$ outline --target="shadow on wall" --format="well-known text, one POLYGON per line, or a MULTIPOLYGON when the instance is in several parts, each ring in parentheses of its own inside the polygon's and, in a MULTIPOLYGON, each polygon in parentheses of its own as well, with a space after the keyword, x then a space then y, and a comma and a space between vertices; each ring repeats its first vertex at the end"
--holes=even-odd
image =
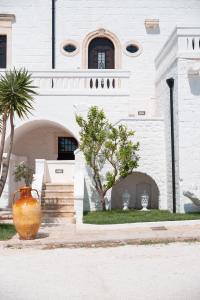
POLYGON ((158 27, 154 28, 146 28, 146 33, 149 34, 153 34, 151 35, 156 34, 154 35, 159 34, 160 34, 160 28, 158 27))
POLYGON ((85 179, 84 188, 84 208, 83 206, 84 211, 92 211, 101 210, 101 205, 98 194, 94 187, 92 183, 92 172, 90 168, 88 167, 86 167, 87 173, 88 175, 86 181, 85 179))
POLYGON ((188 78, 189 82, 190 90, 193 95, 200 95, 200 76, 189 76, 188 78))
POLYGON ((185 213, 200 212, 200 207, 195 205, 192 203, 188 203, 184 204, 184 209, 185 213))
POLYGON ((84 196, 83 207, 83 211, 90 211, 91 208, 90 207, 89 194, 88 193, 87 186, 85 180, 84 181, 84 196))
POLYGON ((140 209, 142 208, 141 203, 141 197, 144 193, 144 192, 148 193, 149 197, 149 203, 148 208, 153 209, 158 209, 159 207, 159 191, 157 185, 153 179, 149 176, 146 174, 138 172, 133 172, 135 173, 130 174, 127 178, 123 179, 113 187, 112 192, 111 201, 111 205, 113 209, 122 209, 122 194, 123 194, 125 190, 127 190, 131 197, 130 199, 130 203, 129 207, 132 208, 140 209))

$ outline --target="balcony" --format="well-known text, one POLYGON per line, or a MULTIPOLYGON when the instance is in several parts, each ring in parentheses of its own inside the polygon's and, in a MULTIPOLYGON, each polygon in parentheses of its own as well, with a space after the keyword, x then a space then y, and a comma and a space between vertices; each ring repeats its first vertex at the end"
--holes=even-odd
POLYGON ((155 63, 157 71, 162 72, 165 68, 165 70, 170 67, 177 58, 180 58, 194 60, 199 60, 200 58, 200 27, 176 27, 175 29, 169 37, 157 56, 155 60, 155 63))
POLYGON ((87 70, 65 71, 60 71, 53 70, 49 71, 31 71, 34 85, 38 87, 38 93, 41 95, 80 95, 78 96, 88 95, 107 96, 112 95, 121 96, 125 96, 129 95, 129 84, 130 72, 121 70, 87 70))

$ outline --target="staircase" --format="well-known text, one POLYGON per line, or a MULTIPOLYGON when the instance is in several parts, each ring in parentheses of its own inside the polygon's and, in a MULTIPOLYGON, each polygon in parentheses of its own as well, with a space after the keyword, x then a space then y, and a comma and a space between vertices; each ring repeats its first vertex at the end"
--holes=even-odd
POLYGON ((43 190, 42 195, 42 203, 43 221, 49 223, 58 223, 62 222, 75 223, 74 212, 74 186, 70 184, 50 183, 46 183, 43 190))

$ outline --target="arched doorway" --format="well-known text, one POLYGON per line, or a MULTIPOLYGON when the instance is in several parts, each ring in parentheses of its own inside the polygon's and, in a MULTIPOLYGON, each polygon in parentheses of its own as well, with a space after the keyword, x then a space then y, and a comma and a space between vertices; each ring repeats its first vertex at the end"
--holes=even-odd
POLYGON ((35 166, 35 159, 56 160, 74 160, 74 152, 78 147, 78 143, 72 133, 63 126, 58 123, 52 121, 46 120, 34 120, 26 123, 15 130, 14 140, 12 153, 16 156, 26 157, 28 165, 34 168, 35 166))
MULTIPOLYGON (((99 29, 89 33, 88 34, 84 39, 83 41, 83 45, 82 50, 83 48, 82 63, 82 68, 85 69, 89 68, 89 47, 93 41, 97 41, 99 38, 100 45, 103 40, 104 39, 109 42, 110 47, 114 49, 114 58, 113 67, 109 67, 112 69, 112 68, 117 69, 121 69, 121 59, 122 53, 121 48, 121 44, 118 38, 114 33, 109 31, 109 30, 103 28, 99 28, 99 29)), ((99 54, 101 59, 102 61, 102 55, 99 54)))
MULTIPOLYGON (((74 152, 78 146, 78 142, 71 132, 59 123, 47 120, 33 120, 25 123, 17 128, 16 127, 14 138, 12 153, 7 181, 7 185, 4 190, 4 196, 10 202, 6 204, 11 206, 12 196, 14 191, 19 189, 20 186, 24 185, 24 181, 20 182, 15 182, 14 173, 15 167, 21 163, 24 162, 27 166, 32 168, 34 172, 34 179, 33 184, 36 184, 35 188, 41 192, 41 187, 47 183, 54 184, 73 184, 75 162, 74 161, 74 152), (59 141, 62 140, 62 149, 59 149, 59 141)), ((6 142, 6 148, 9 143, 9 137, 6 142)))
POLYGON ((153 178, 146 174, 139 172, 134 172, 128 176, 124 179, 123 179, 113 187, 112 192, 111 201, 111 205, 113 209, 119 208, 120 210, 122 207, 122 196, 125 190, 129 191, 130 197, 130 208, 140 209, 142 208, 141 203, 141 197, 143 193, 147 193, 149 197, 149 203, 148 208, 151 209, 158 209, 159 207, 159 190, 157 185, 153 178))
POLYGON ((88 49, 88 68, 91 69, 114 69, 115 67, 115 50, 113 42, 109 39, 105 37, 95 37, 90 43, 88 49))

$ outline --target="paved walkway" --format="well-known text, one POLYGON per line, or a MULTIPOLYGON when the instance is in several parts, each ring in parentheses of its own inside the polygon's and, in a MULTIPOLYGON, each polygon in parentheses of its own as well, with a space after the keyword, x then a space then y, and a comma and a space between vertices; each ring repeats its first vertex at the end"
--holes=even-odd
POLYGON ((151 223, 133 224, 111 225, 89 225, 85 224, 81 225, 67 224, 42 224, 37 237, 35 240, 25 241, 19 240, 18 235, 15 235, 10 241, 0 241, 0 248, 39 248, 46 249, 67 247, 65 248, 88 247, 102 247, 133 244, 166 243, 176 241, 200 241, 200 220, 196 221, 162 222, 151 223))
POLYGON ((118 300, 200 300, 200 243, 176 243, 167 245, 127 246, 112 248, 94 248, 42 250, 36 249, 0 249, 0 299, 3 300, 118 300))

